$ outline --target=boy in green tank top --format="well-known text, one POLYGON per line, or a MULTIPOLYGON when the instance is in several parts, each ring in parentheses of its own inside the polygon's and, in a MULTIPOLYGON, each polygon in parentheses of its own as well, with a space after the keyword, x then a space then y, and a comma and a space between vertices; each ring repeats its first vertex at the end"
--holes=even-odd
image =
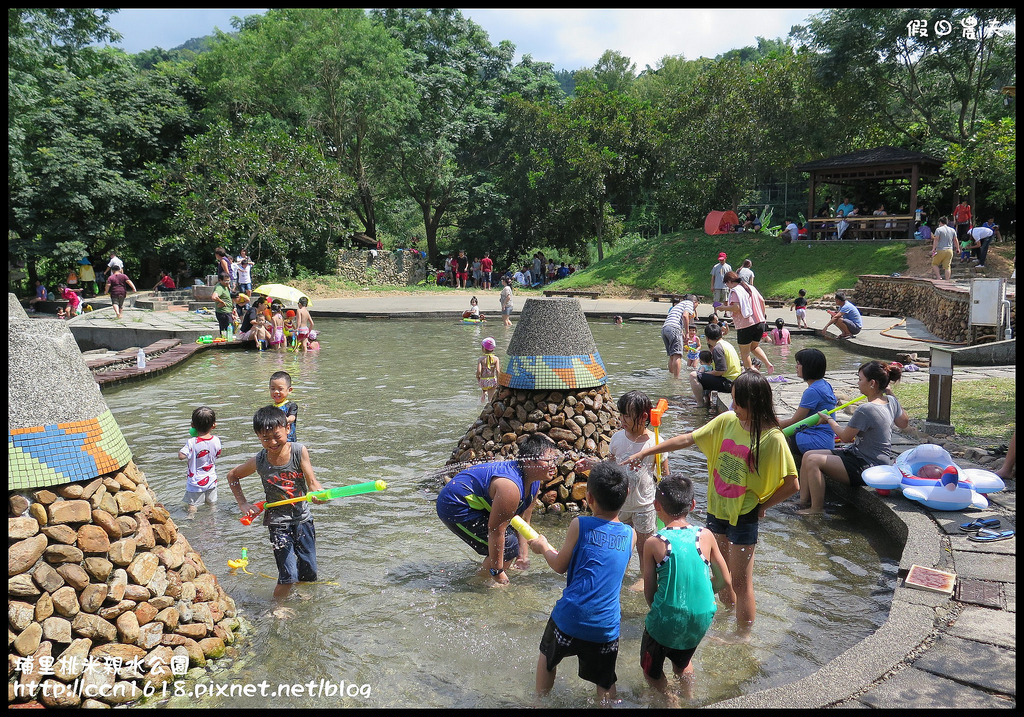
POLYGON ((725 588, 731 589, 731 576, 726 562, 711 531, 687 523, 687 516, 696 506, 691 479, 681 475, 667 476, 658 484, 654 506, 665 527, 646 540, 642 561, 645 598, 650 608, 641 642, 641 666, 648 683, 664 695, 670 706, 676 707, 677 697, 668 691, 668 681, 663 668, 665 658, 670 659, 685 697, 691 698, 693 673, 692 656, 710 626, 717 607, 714 594, 725 588))

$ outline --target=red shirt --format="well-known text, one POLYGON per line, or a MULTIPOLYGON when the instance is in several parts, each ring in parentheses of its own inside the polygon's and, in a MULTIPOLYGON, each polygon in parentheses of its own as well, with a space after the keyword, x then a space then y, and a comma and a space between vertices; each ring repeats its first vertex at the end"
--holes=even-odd
POLYGON ((161 278, 159 283, 164 287, 168 289, 175 289, 176 287, 174 280, 168 275, 161 278))
POLYGON ((970 205, 958 205, 954 210, 954 221, 959 224, 969 223, 972 216, 970 205))
POLYGON ((488 257, 484 257, 481 261, 481 271, 487 272, 491 272, 493 268, 493 261, 488 257))

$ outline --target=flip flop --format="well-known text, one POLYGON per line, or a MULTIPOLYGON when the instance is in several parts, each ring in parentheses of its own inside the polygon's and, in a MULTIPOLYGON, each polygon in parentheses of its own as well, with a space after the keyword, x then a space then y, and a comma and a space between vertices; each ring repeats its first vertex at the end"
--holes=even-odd
POLYGON ((980 518, 968 523, 963 523, 959 525, 960 532, 973 533, 983 529, 987 529, 998 528, 1000 525, 1000 520, 997 518, 980 518))
POLYGON ((967 539, 977 542, 993 542, 1010 539, 1016 535, 1014 530, 997 531, 986 529, 980 529, 976 535, 969 535, 967 539))

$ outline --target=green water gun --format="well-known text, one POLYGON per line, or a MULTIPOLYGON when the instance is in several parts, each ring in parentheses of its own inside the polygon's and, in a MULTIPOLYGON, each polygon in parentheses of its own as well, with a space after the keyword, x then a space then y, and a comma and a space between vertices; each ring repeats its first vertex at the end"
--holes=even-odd
MULTIPOLYGON (((814 426, 820 424, 820 417, 817 412, 798 422, 790 425, 782 429, 783 434, 788 437, 793 435, 801 428, 814 426)), ((831 414, 839 411, 844 408, 866 397, 862 395, 827 412, 831 414)))
MULTIPOLYGON (((520 515, 514 515, 511 520, 512 527, 524 537, 528 541, 536 539, 539 535, 520 515)), ((471 508, 479 510, 491 511, 491 506, 487 500, 480 496, 473 494, 464 497, 466 502, 471 508)))
POLYGON ((241 517, 240 521, 245 525, 250 525, 257 516, 266 509, 283 505, 316 500, 324 501, 385 490, 387 486, 386 482, 382 480, 377 480, 346 486, 342 486, 315 492, 309 492, 303 496, 273 502, 259 501, 253 504, 254 510, 241 517))

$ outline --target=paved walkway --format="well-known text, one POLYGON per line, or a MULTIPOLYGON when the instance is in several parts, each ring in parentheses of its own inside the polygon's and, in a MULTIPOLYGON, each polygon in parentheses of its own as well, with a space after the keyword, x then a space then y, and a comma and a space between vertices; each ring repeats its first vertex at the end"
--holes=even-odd
MULTIPOLYGON (((1016 538, 991 544, 973 543, 956 528, 961 522, 988 515, 999 516, 1003 528, 1015 528, 1015 481, 1011 481, 1005 491, 990 495, 991 506, 986 511, 944 512, 928 510, 896 493, 883 498, 870 489, 845 490, 834 485, 830 488, 860 509, 872 513, 897 538, 907 536, 889 618, 878 631, 808 677, 786 686, 723 702, 713 707, 743 708, 848 707, 899 708, 1015 708, 1015 556, 1016 538), (958 574, 954 596, 903 588, 902 578, 913 563, 958 574)), ((361 298, 313 300, 313 316, 400 318, 453 317, 466 309, 471 291, 440 294, 388 295, 361 298)), ((182 312, 143 312, 129 309, 118 323, 108 309, 77 317, 71 326, 119 333, 145 323, 146 329, 177 337, 189 332, 216 333, 215 319, 182 312)), ((864 330, 847 344, 858 353, 894 359, 897 352, 918 352, 927 357, 929 339, 939 341, 913 319, 895 328, 898 318, 864 317, 864 330)), ((624 320, 661 321, 670 304, 645 300, 579 299, 586 315, 596 317, 623 316, 624 320)), ((774 384, 780 415, 789 415, 798 405, 803 383, 774 384)), ((1015 377, 1014 367, 955 368, 955 381, 998 376, 1015 377)), ((827 376, 839 395, 857 396, 855 375, 831 373, 827 376)), ((499 320, 497 291, 477 293, 482 313, 499 320)), ((907 431, 896 435, 894 450, 900 452, 930 438, 907 431)), ((808 324, 819 329, 830 318, 824 310, 808 309, 808 324)), ((781 316, 790 324, 796 320, 788 309, 769 310, 770 318, 781 316)), ((905 374, 907 383, 928 381, 928 371, 905 374)), ((969 455, 957 459, 961 466, 976 467, 969 455)), ((517 295, 514 306, 521 308, 525 297, 517 295)))

